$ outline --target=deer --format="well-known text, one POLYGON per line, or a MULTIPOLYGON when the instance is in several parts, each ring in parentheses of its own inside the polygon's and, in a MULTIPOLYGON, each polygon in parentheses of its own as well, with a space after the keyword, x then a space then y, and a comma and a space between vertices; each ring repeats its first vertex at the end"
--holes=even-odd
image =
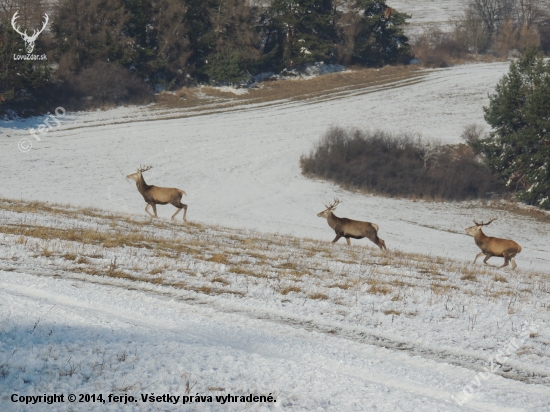
POLYGON ((504 264, 498 268, 506 267, 511 262, 513 271, 517 266, 514 257, 523 250, 521 246, 512 240, 485 236, 481 228, 490 224, 497 219, 493 217, 489 222, 485 223, 483 221, 479 223, 475 220, 472 222, 476 225, 465 229, 466 233, 474 238, 476 245, 481 249, 481 253, 475 256, 474 265, 476 261, 480 256, 485 255, 484 263, 490 265, 486 262, 492 257, 504 257, 504 264))
POLYGON ((337 199, 334 199, 333 203, 329 205, 325 205, 326 209, 316 215, 319 217, 326 218, 329 225, 335 232, 336 236, 332 243, 335 243, 342 237, 346 238, 347 245, 351 245, 350 238, 358 239, 367 238, 378 246, 382 250, 387 249, 384 241, 378 237, 379 226, 373 223, 360 221, 337 217, 333 212, 341 202, 337 199))
POLYGON ((48 14, 44 13, 45 18, 45 22, 44 22, 42 27, 39 31, 33 30, 32 36, 28 36, 26 30, 23 32, 20 31, 18 26, 16 26, 16 21, 18 17, 18 10, 12 17, 11 23, 13 28, 17 33, 21 35, 25 43, 25 47, 28 54, 30 54, 34 51, 35 42, 39 34, 41 34, 47 26, 49 19, 48 14))
POLYGON ((157 204, 164 205, 170 203, 178 209, 171 218, 172 220, 183 208, 184 210, 183 221, 186 221, 186 214, 188 206, 185 204, 181 203, 182 195, 186 195, 185 191, 175 188, 158 187, 153 185, 148 185, 145 181, 142 175, 145 171, 151 170, 153 166, 142 167, 141 165, 136 172, 127 176, 127 178, 136 182, 137 189, 141 194, 147 204, 145 211, 153 218, 158 218, 156 207, 157 204), (149 208, 153 208, 154 215, 150 213, 149 208))

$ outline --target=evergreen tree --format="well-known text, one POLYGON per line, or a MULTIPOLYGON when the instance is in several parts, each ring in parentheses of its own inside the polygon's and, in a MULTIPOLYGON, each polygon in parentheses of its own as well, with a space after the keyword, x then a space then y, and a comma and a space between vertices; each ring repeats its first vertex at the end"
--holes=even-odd
POLYGON ((199 80, 208 81, 208 75, 204 72, 204 67, 208 60, 208 56, 215 52, 217 41, 211 17, 212 10, 215 10, 219 8, 221 0, 188 0, 186 16, 189 26, 189 33, 188 37, 192 53, 188 62, 197 70, 195 74, 199 80))
POLYGON ((265 50, 268 54, 271 50, 276 50, 279 68, 289 68, 295 65, 330 60, 334 54, 334 42, 335 38, 334 21, 335 11, 332 0, 274 0, 268 11, 269 19, 268 37, 265 50))
POLYGON ((205 65, 205 70, 211 81, 235 83, 245 78, 254 67, 260 58, 259 42, 259 35, 256 25, 259 13, 257 7, 250 6, 248 0, 221 0, 217 8, 210 10, 210 20, 212 24, 212 31, 215 42, 214 52, 209 56, 205 65))
POLYGON ((76 73, 98 61, 128 63, 132 61, 132 44, 124 34, 122 30, 129 17, 123 1, 119 0, 92 0, 85 2, 78 0, 66 0, 56 3, 52 27, 53 40, 54 44, 53 59, 59 63, 58 72, 63 78, 76 73))
POLYGON ((518 191, 518 198, 529 204, 536 205, 542 208, 550 209, 550 62, 545 62, 535 49, 530 49, 522 59, 511 63, 509 73, 500 80, 494 94, 490 96, 490 104, 485 109, 485 118, 493 130, 489 137, 474 143, 475 147, 484 154, 490 167, 502 175, 507 186, 518 191))
POLYGON ((410 47, 407 36, 403 33, 403 28, 409 15, 395 11, 387 6, 384 0, 356 0, 353 9, 360 9, 361 18, 355 39, 352 62, 370 66, 377 66, 396 63, 401 59, 409 57, 410 47))

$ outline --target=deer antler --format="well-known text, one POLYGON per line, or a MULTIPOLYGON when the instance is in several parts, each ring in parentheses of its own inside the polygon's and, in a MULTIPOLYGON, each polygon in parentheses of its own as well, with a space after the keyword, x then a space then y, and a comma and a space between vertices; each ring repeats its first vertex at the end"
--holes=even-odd
POLYGON ((153 166, 141 166, 141 163, 139 169, 138 167, 138 172, 141 172, 142 173, 147 171, 153 168, 153 166))
POLYGON ((325 205, 326 209, 330 210, 334 210, 340 202, 336 197, 331 205, 325 205))
POLYGON ((44 13, 45 17, 45 21, 42 27, 37 33, 36 30, 33 30, 33 35, 29 38, 32 40, 36 40, 36 39, 40 33, 42 33, 46 27, 49 20, 48 14, 44 13))
POLYGON ((13 16, 11 22, 13 28, 16 32, 22 36, 28 37, 25 30, 24 34, 20 31, 18 26, 16 26, 16 20, 19 16, 18 15, 18 11, 16 11, 16 12, 13 16))
POLYGON ((33 30, 33 35, 29 37, 26 32, 26 29, 24 33, 20 31, 18 26, 16 26, 16 22, 17 18, 19 18, 18 14, 18 10, 13 16, 11 21, 12 25, 12 26, 16 32, 22 36, 27 40, 31 40, 32 41, 36 40, 36 39, 40 33, 42 33, 46 26, 49 20, 49 16, 45 13, 45 22, 44 22, 42 27, 39 31, 33 30))
POLYGON ((479 223, 475 220, 473 220, 474 224, 477 226, 483 226, 488 225, 494 221, 498 219, 497 218, 493 218, 488 221, 490 222, 484 223, 483 224, 483 220, 481 223, 479 223))

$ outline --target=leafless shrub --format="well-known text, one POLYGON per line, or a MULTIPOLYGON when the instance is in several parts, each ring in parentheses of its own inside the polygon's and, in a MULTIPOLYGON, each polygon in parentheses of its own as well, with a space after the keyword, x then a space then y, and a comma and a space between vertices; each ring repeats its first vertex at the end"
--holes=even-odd
POLYGON ((416 37, 413 41, 413 52, 416 58, 424 65, 428 67, 446 67, 450 65, 452 61, 465 57, 468 50, 460 31, 456 30, 452 32, 445 32, 435 25, 428 28, 428 29, 416 37))
POLYGON ((330 128, 312 152, 307 156, 301 156, 302 172, 309 176, 329 179, 345 186, 388 195, 394 197, 409 197, 433 200, 438 199, 461 200, 484 197, 488 192, 497 192, 499 188, 496 178, 484 164, 479 162, 475 152, 466 144, 452 145, 429 144, 411 135, 394 135, 380 131, 368 132, 338 128, 330 128))
POLYGON ((124 104, 143 104, 151 102, 153 98, 152 90, 136 76, 118 65, 99 62, 87 68, 77 75, 72 75, 68 77, 64 91, 68 99, 72 100, 72 104, 79 109, 86 109, 98 107, 107 107, 124 104))
POLYGON ((470 146, 474 146, 483 138, 485 134, 485 130, 484 126, 476 123, 466 125, 461 135, 462 140, 466 142, 470 146))

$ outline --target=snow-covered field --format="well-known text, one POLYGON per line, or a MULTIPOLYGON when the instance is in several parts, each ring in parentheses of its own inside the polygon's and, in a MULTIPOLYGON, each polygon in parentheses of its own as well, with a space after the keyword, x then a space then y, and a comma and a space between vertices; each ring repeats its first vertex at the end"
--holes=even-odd
MULTIPOLYGON (((0 135, 0 151, 3 155, 0 197, 69 203, 84 207, 92 206, 114 211, 143 214, 145 205, 134 184, 124 178, 141 164, 150 164, 155 167, 144 175, 149 184, 181 188, 189 195, 182 200, 189 204, 188 219, 194 221, 329 240, 333 238, 331 228, 315 215, 324 209, 323 205, 337 196, 342 201, 336 215, 375 222, 380 226, 380 234, 390 249, 449 256, 470 261, 477 252, 473 240, 465 235, 464 228, 470 226, 473 219, 487 219, 494 214, 500 218, 486 230, 493 235, 513 238, 525 249, 517 260, 521 268, 544 268, 550 266, 548 228, 535 220, 464 203, 452 204, 390 199, 346 192, 329 183, 307 179, 300 174, 299 156, 309 151, 331 124, 345 127, 376 128, 394 132, 409 131, 445 142, 459 142, 464 125, 483 121, 482 108, 498 80, 507 70, 507 63, 458 66, 450 69, 427 71, 424 77, 342 93, 320 99, 242 107, 231 111, 172 119, 186 111, 127 108, 79 115, 35 141, 29 134, 26 123, 4 123, 0 135), (30 137, 35 145, 27 154, 18 151, 17 142, 23 137, 30 137)), ((159 206, 159 216, 166 218, 174 213, 173 206, 159 206)))
MULTIPOLYGON (((332 246, 324 242, 198 225, 185 226, 93 212, 83 217, 78 210, 0 203, 0 380, 0 400, 11 410, 35 410, 8 401, 12 393, 23 394, 126 394, 138 398, 127 410, 174 410, 174 406, 143 403, 141 393, 212 396, 212 401, 190 405, 189 410, 243 409, 440 411, 444 410, 547 411, 550 381, 549 332, 549 275, 519 270, 513 274, 428 256, 378 252, 361 247, 332 246), (214 397, 229 394, 273 395, 277 403, 220 405, 214 397)), ((78 409, 118 410, 119 404, 80 404, 78 409)), ((68 402, 56 405, 55 410, 71 410, 68 402)))
MULTIPOLYGON (((307 179, 300 174, 299 160, 331 125, 416 132, 427 138, 456 143, 465 124, 483 121, 482 107, 508 64, 491 63, 428 71, 413 79, 300 101, 237 106, 230 110, 194 111, 147 107, 65 115, 62 124, 35 141, 26 129, 39 125, 45 118, 5 122, 0 125, 0 198, 57 202, 85 208, 68 213, 1 202, 0 224, 0 405, 16 410, 51 410, 44 406, 26 407, 6 401, 13 391, 27 395, 44 393, 105 393, 240 394, 275 395, 277 403, 222 406, 218 403, 193 405, 190 410, 265 408, 324 410, 549 410, 548 314, 549 225, 535 219, 475 203, 436 203, 391 199, 345 191, 329 183, 307 179), (485 232, 515 239, 523 248, 516 272, 468 265, 479 250, 463 230, 474 220, 493 216, 500 217, 485 232), (169 223, 172 206, 159 206, 161 221, 147 224, 143 200, 134 185, 124 178, 141 163, 155 166, 144 177, 149 184, 179 187, 187 192, 189 226, 169 223), (391 252, 382 255, 364 240, 330 247, 334 232, 316 214, 335 196, 342 200, 337 215, 376 222, 391 252), (493 375, 476 375, 490 366, 486 359, 510 348, 512 338, 521 341, 493 375), (119 234, 122 244, 106 246, 101 234, 119 234), (462 399, 464 386, 470 384, 472 396, 461 408, 452 398, 462 399), (16 145, 23 137, 32 139, 33 149, 23 154, 16 145), (108 218, 88 209, 96 207, 124 214, 108 218), (179 244, 173 251, 163 239, 179 244), (96 243, 79 239, 84 232, 96 243)), ((139 403, 126 409, 172 410, 169 406, 139 403)))
POLYGON ((414 32, 431 24, 436 24, 443 28, 448 26, 448 21, 459 18, 462 15, 466 2, 465 0, 389 0, 387 4, 399 11, 411 15, 409 22, 409 26, 406 30, 414 32))

